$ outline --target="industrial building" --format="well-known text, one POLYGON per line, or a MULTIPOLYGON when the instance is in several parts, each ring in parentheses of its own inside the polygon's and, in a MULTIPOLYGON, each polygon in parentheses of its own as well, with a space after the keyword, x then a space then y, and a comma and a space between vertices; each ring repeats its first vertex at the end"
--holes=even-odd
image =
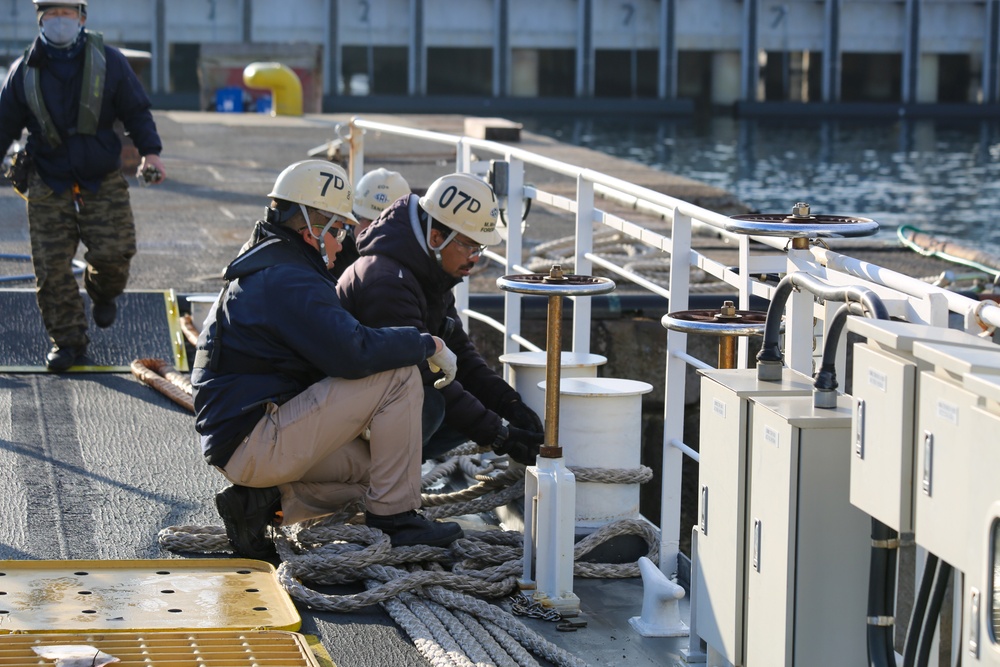
MULTIPOLYGON (((445 99, 481 99, 539 110, 582 110, 581 100, 662 111, 765 103, 947 105, 984 109, 999 102, 998 47, 1000 0, 197 0, 98 0, 90 6, 90 25, 114 44, 151 54, 141 74, 156 103, 177 108, 211 107, 216 89, 230 84, 241 63, 273 60, 290 66, 303 80, 307 111, 385 108, 405 111, 439 108, 445 99)), ((4 0, 0 5, 0 66, 9 65, 36 33, 35 13, 28 0, 4 0)), ((263 91, 247 91, 252 99, 263 91)))

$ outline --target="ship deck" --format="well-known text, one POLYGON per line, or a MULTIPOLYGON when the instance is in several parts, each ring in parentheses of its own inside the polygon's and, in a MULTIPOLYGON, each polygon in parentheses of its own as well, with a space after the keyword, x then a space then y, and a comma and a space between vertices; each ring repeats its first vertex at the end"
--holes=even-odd
MULTIPOLYGON (((215 558, 219 556, 174 553, 159 546, 158 531, 174 525, 220 525, 212 500, 225 481, 201 459, 191 413, 138 381, 126 370, 132 359, 170 354, 169 333, 143 316, 141 307, 123 307, 120 323, 93 339, 94 366, 82 372, 47 374, 41 364, 48 346, 30 297, 31 281, 0 284, 9 292, 0 329, 0 502, 5 519, 0 525, 0 561, 215 558)), ((277 119, 250 114, 155 113, 164 142, 168 180, 160 187, 131 189, 140 243, 128 294, 171 290, 180 295, 215 293, 221 286, 220 272, 243 243, 267 202, 265 195, 279 170, 336 136, 336 124, 349 120, 344 114, 277 119)), ((574 586, 587 627, 570 632, 559 631, 554 623, 526 618, 527 626, 591 664, 680 665, 687 638, 642 638, 627 622, 642 611, 642 580, 576 579, 574 586)), ((378 605, 348 614, 316 611, 299 604, 303 634, 316 636, 335 665, 420 665, 426 663, 404 633, 378 605)), ((724 213, 741 212, 740 204, 724 193, 699 183, 525 133, 520 147, 619 177, 724 213)), ((429 150, 397 138, 369 145, 365 167, 385 166, 399 170, 413 187, 424 187, 449 168, 453 155, 429 150)), ((22 201, 8 188, 0 189, 0 254, 25 257, 30 249, 22 201)), ((924 276, 943 269, 932 261, 872 243, 879 264, 924 276)), ((395 116, 390 119, 417 127, 461 134, 461 116, 395 116)), ((529 233, 555 237, 572 233, 572 223, 553 217, 549 224, 534 225, 529 233)), ((472 291, 492 291, 497 272, 483 271, 473 281, 472 291)), ((7 259, 4 275, 30 272, 30 263, 7 259)), ((705 240, 722 258, 737 251, 714 238, 705 240)), ((338 593, 361 590, 349 586, 321 589, 338 593)))

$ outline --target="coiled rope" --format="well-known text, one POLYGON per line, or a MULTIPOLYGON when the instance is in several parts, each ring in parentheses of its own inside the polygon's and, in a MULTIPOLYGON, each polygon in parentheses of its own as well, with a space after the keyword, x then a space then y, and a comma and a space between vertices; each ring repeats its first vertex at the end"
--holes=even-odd
MULTIPOLYGON (((420 546, 391 548, 390 538, 380 531, 363 525, 363 506, 358 502, 322 519, 271 529, 281 562, 277 569, 278 580, 291 597, 313 608, 346 613, 379 603, 408 635, 418 650, 434 667, 469 666, 487 664, 537 667, 536 655, 558 666, 579 667, 587 664, 531 630, 506 609, 481 598, 500 600, 520 613, 531 605, 518 590, 518 577, 523 571, 523 535, 516 531, 470 531, 447 548, 420 546), (315 585, 363 583, 365 591, 342 595, 323 594, 306 584, 315 585)), ((426 492, 421 495, 425 517, 440 518, 482 513, 523 499, 525 468, 502 457, 496 457, 470 442, 454 451, 422 477, 423 490, 435 489, 458 472, 476 484, 452 493, 426 492)), ((611 522, 578 542, 574 548, 574 576, 593 578, 623 578, 640 576, 637 562, 621 564, 583 562, 584 556, 603 543, 621 535, 638 535, 647 542, 649 559, 659 561, 659 537, 656 528, 642 519, 611 522)), ((232 550, 223 526, 179 525, 162 529, 157 537, 162 548, 187 553, 212 553, 232 550)), ((192 412, 190 379, 162 360, 140 359, 133 362, 132 371, 137 378, 192 412)), ((652 470, 643 466, 636 469, 569 468, 579 481, 611 483, 645 483, 653 478, 652 470)), ((181 327, 189 341, 197 341, 197 331, 188 317, 181 327)), ((561 618, 535 613, 552 621, 561 618)))

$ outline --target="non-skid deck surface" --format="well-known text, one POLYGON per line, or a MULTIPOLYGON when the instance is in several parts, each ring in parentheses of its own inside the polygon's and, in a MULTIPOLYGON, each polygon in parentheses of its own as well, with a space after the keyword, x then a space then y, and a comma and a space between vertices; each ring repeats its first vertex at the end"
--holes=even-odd
POLYGON ((149 631, 258 628, 296 630, 301 626, 301 619, 292 601, 279 584, 273 567, 266 562, 243 559, 163 559, 157 560, 120 560, 0 561, 0 633, 149 631))
MULTIPOLYGON (((176 296, 170 291, 125 292, 118 300, 118 316, 114 324, 106 329, 97 328, 91 320, 88 334, 90 342, 85 363, 71 368, 69 372, 128 372, 132 361, 141 358, 156 358, 166 360, 180 370, 188 370, 180 326, 176 296)), ((28 289, 0 290, 0 366, 0 372, 46 372, 45 357, 50 345, 35 298, 35 291, 28 289)), ((81 292, 89 318, 90 300, 86 293, 81 292)))

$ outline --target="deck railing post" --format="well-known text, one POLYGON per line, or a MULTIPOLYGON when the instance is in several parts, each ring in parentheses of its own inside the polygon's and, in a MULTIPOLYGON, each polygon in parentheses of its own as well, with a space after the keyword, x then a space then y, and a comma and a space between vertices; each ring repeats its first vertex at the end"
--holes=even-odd
MULTIPOLYGON (((593 181, 588 178, 588 174, 585 170, 577 177, 577 202, 575 255, 573 272, 579 275, 591 275, 592 263, 585 256, 593 251, 594 187, 593 181)), ((585 298, 581 299, 573 298, 573 334, 572 351, 579 353, 590 353, 590 323, 592 308, 590 299, 585 298)))
MULTIPOLYGON (((784 365, 808 376, 813 376, 813 351, 816 346, 814 323, 814 295, 807 290, 794 290, 787 302, 785 311, 784 358, 784 365)), ((816 276, 816 266, 808 249, 793 249, 788 250, 788 273, 803 271, 816 276)))
MULTIPOLYGON (((509 152, 505 157, 509 165, 508 172, 508 189, 504 201, 500 201, 501 210, 506 220, 507 233, 505 275, 516 273, 514 267, 523 264, 523 237, 522 233, 524 170, 524 161, 512 158, 509 152)), ((520 335, 522 318, 521 307, 522 294, 511 291, 504 291, 505 330, 503 354, 511 354, 520 351, 520 346, 512 337, 520 335)), ((511 381, 509 365, 505 365, 505 380, 511 381)))
MULTIPOLYGON (((687 354, 687 334, 679 331, 668 331, 665 376, 664 417, 661 501, 661 529, 660 570, 668 576, 676 575, 679 550, 681 485, 684 454, 670 443, 673 441, 683 442, 683 432, 685 405, 685 387, 687 364, 684 359, 674 354, 675 351, 687 354)), ((678 209, 674 215, 672 230, 673 245, 669 272, 670 288, 669 307, 671 311, 687 310, 689 303, 691 232, 692 220, 690 215, 683 213, 678 209)))
POLYGON ((360 127, 356 124, 357 119, 352 117, 349 123, 347 137, 343 137, 348 143, 349 152, 348 167, 348 175, 353 185, 359 180, 364 172, 364 129, 360 127))

